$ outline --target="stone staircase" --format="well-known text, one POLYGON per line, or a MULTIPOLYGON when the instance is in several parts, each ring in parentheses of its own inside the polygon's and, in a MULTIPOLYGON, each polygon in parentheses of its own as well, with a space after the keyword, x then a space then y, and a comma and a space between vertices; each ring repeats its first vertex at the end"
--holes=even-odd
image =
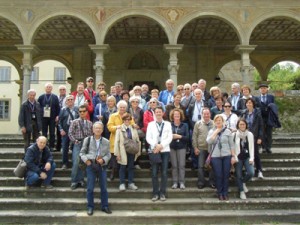
MULTIPOLYGON (((215 191, 209 188, 205 188, 200 190, 196 188, 197 176, 196 172, 189 169, 189 163, 187 163, 186 176, 186 190, 171 190, 171 174, 169 170, 169 179, 168 198, 166 202, 159 201, 154 203, 150 200, 151 196, 151 175, 146 155, 142 155, 141 164, 142 170, 135 170, 135 182, 139 189, 135 191, 118 192, 118 179, 108 183, 109 201, 113 214, 107 215, 96 208, 93 216, 86 216, 86 204, 85 189, 80 188, 72 191, 70 187, 70 169, 64 171, 60 169, 61 165, 61 153, 55 151, 54 156, 57 165, 57 169, 52 182, 56 189, 45 190, 41 188, 26 190, 23 179, 15 178, 12 171, 22 156, 23 150, 19 148, 0 148, 0 224, 225 224, 286 223, 291 222, 296 223, 300 221, 300 147, 277 147, 285 144, 278 144, 273 150, 273 154, 262 154, 262 161, 265 179, 261 180, 256 178, 247 185, 250 191, 247 195, 248 199, 244 201, 239 199, 239 195, 234 181, 230 181, 230 201, 220 201, 216 198, 215 191)), ((95 197, 99 196, 98 186, 95 190, 95 197)), ((99 199, 95 198, 95 202, 99 204, 99 199)))

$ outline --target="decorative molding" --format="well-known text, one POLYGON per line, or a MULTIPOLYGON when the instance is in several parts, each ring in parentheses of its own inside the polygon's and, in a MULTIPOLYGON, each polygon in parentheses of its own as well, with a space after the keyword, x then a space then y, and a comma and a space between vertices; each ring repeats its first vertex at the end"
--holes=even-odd
POLYGON ((160 10, 160 14, 167 19, 170 23, 174 23, 181 19, 182 17, 188 13, 188 10, 187 10, 183 8, 161 8, 160 10))
POLYGON ((33 20, 35 16, 35 13, 31 10, 28 9, 24 11, 21 13, 21 18, 28 23, 31 23, 33 20))

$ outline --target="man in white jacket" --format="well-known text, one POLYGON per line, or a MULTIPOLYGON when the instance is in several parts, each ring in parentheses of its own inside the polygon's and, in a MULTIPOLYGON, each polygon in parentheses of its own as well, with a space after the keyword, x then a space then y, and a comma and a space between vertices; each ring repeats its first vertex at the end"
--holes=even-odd
POLYGON ((151 161, 152 167, 152 178, 153 194, 152 201, 157 201, 159 198, 162 202, 166 200, 167 178, 167 174, 169 158, 170 154, 170 145, 173 136, 170 122, 162 120, 163 112, 164 114, 162 107, 157 107, 154 111, 156 120, 149 123, 147 128, 146 139, 150 146, 150 150, 149 154, 160 154, 161 158, 161 163, 159 163, 151 161), (158 168, 160 164, 161 164, 161 185, 159 189, 158 174, 158 168))

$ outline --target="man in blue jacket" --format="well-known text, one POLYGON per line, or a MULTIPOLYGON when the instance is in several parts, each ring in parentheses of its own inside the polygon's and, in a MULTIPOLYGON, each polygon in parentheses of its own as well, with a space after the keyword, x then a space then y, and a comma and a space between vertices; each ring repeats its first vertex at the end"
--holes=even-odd
POLYGON ((27 149, 24 160, 27 164, 27 171, 25 177, 25 184, 26 188, 29 188, 38 185, 40 180, 42 181, 42 187, 49 189, 53 188, 51 182, 56 166, 55 162, 53 161, 53 157, 49 149, 46 145, 47 141, 47 137, 41 136, 36 140, 36 143, 32 145, 27 149))
POLYGON ((164 103, 164 105, 166 105, 172 102, 173 102, 173 98, 174 92, 173 90, 174 84, 173 80, 169 79, 166 82, 166 90, 164 90, 160 92, 158 100, 159 100, 159 101, 164 103))

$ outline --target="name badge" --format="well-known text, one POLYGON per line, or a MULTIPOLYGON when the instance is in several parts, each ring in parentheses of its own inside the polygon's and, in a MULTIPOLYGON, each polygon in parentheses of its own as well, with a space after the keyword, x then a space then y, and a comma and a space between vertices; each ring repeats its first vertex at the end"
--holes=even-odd
POLYGON ((50 118, 51 111, 51 107, 46 107, 48 106, 44 107, 44 110, 43 117, 48 118, 50 118))
POLYGON ((32 119, 36 119, 36 117, 35 113, 32 113, 32 119))

